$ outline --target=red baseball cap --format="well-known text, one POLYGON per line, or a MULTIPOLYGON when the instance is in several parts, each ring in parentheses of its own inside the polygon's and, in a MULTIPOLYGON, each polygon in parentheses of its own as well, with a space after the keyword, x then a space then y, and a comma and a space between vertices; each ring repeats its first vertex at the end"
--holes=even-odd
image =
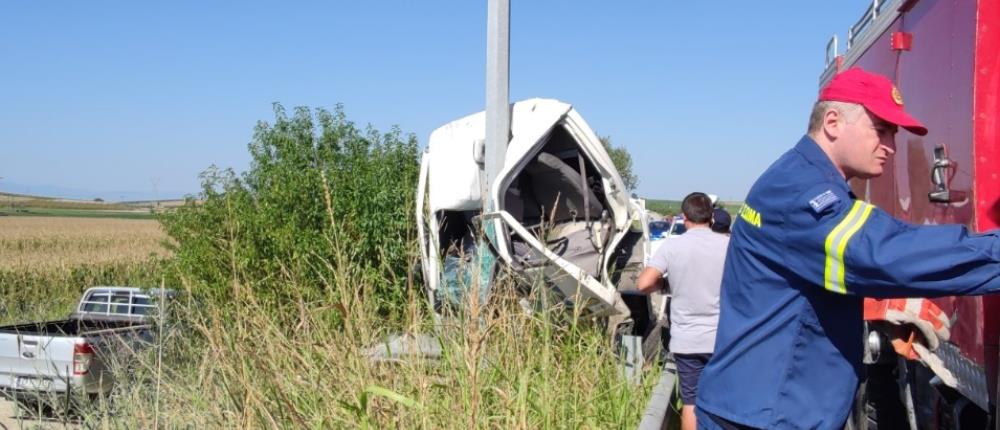
POLYGON ((883 76, 865 71, 857 66, 835 75, 830 81, 820 92, 818 101, 836 101, 860 104, 873 114, 885 121, 898 125, 917 135, 926 135, 928 131, 924 125, 904 111, 902 95, 889 79, 883 76))

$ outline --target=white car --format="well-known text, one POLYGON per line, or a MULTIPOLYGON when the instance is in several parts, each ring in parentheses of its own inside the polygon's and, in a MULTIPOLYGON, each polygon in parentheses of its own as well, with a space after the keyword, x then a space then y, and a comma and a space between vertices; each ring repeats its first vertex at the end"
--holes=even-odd
POLYGON ((676 216, 668 220, 663 220, 653 221, 649 223, 650 239, 650 259, 655 253, 664 240, 681 235, 686 231, 684 224, 684 220, 682 216, 676 216))

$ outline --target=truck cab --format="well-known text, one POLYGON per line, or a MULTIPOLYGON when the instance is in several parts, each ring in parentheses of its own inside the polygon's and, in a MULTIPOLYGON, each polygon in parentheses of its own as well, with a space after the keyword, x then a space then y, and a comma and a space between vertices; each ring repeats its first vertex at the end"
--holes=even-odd
POLYGON ((510 138, 496 181, 483 188, 485 122, 484 111, 447 123, 432 132, 422 160, 416 199, 417 232, 427 296, 434 309, 442 313, 464 305, 470 298, 487 299, 499 278, 511 280, 524 292, 539 288, 549 297, 539 303, 526 302, 537 295, 526 294, 524 305, 529 308, 543 306, 541 302, 556 303, 579 312, 581 317, 607 320, 610 331, 645 337, 650 345, 659 344, 659 332, 652 329, 666 324, 666 295, 658 292, 646 297, 636 294, 635 283, 650 251, 648 219, 644 201, 630 196, 614 164, 596 135, 574 106, 558 100, 536 98, 512 103, 510 138))

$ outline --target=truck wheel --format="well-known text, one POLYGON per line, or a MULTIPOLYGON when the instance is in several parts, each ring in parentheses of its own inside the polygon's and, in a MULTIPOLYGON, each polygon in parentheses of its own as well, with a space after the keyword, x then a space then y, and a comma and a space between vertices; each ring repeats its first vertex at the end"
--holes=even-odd
POLYGON ((877 423, 872 423, 868 421, 867 399, 866 388, 866 384, 862 381, 855 396, 853 406, 844 427, 844 430, 877 430, 877 423))
POLYGON ((854 404, 845 426, 845 430, 876 430, 880 428, 884 430, 905 429, 909 428, 905 407, 900 398, 900 390, 897 380, 895 364, 873 364, 868 366, 868 375, 866 380, 861 383, 855 398, 854 404))

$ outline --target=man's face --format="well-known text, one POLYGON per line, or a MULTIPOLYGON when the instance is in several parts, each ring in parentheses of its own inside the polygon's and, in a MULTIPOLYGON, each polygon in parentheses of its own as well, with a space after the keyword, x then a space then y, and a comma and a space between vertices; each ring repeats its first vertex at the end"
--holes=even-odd
POLYGON ((865 110, 853 118, 845 117, 841 134, 837 140, 837 150, 839 154, 840 166, 848 179, 854 177, 865 179, 880 176, 884 170, 884 165, 895 150, 894 140, 898 127, 875 116, 865 110))

